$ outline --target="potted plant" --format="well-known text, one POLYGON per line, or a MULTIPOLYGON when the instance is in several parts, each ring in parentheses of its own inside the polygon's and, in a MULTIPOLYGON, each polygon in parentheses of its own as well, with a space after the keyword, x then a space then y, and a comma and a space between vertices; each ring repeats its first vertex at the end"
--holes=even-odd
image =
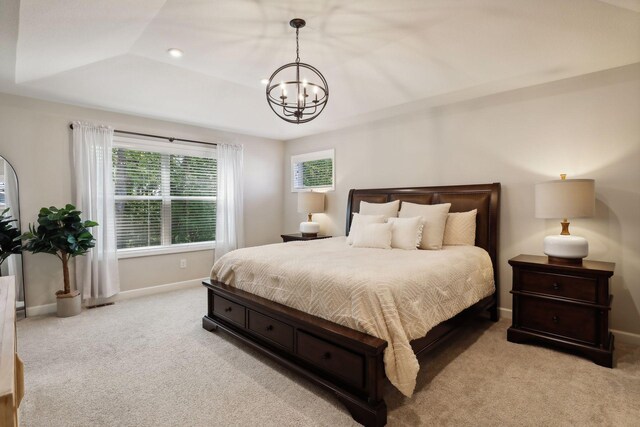
POLYGON ((63 208, 50 207, 41 209, 38 215, 37 227, 29 223, 29 231, 22 235, 20 239, 27 240, 22 249, 35 253, 47 253, 55 255, 61 260, 63 268, 64 289, 56 292, 57 306, 57 315, 62 318, 76 315, 81 312, 81 305, 80 292, 76 290, 71 291, 69 276, 69 260, 77 256, 86 254, 95 244, 95 239, 88 229, 99 224, 88 220, 83 222, 80 217, 81 212, 77 210, 74 205, 68 204, 63 208))
POLYGON ((20 231, 12 223, 18 221, 7 214, 10 208, 6 208, 0 215, 0 266, 10 255, 21 253, 22 247, 20 239, 20 231))

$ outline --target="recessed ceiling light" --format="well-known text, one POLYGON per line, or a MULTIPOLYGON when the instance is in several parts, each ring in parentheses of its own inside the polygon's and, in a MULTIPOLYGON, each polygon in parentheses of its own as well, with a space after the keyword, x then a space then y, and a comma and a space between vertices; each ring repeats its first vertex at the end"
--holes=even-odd
POLYGON ((261 84, 266 85, 269 83, 269 79, 261 79, 261 84))
POLYGON ((171 56, 175 58, 179 58, 183 56, 183 51, 177 48, 171 48, 167 50, 167 53, 171 56))

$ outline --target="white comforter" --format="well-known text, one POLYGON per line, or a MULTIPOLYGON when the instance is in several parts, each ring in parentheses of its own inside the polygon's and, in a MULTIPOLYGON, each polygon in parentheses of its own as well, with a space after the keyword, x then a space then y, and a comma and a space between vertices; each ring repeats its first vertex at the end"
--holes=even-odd
POLYGON ((211 272, 211 278, 279 303, 386 340, 389 344, 384 354, 385 370, 390 382, 406 396, 411 396, 415 387, 419 364, 410 344, 411 340, 423 337, 434 326, 452 317, 495 291, 492 263, 487 252, 481 248, 470 246, 445 246, 441 251, 353 248, 346 244, 344 236, 321 240, 292 242, 247 248, 230 252, 215 263, 211 272))

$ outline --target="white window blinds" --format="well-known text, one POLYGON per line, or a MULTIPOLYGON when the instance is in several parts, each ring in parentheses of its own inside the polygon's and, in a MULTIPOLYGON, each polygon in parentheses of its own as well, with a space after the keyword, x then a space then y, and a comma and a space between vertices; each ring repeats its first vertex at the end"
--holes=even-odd
POLYGON ((325 189, 334 190, 334 149, 323 151, 291 156, 291 169, 292 191, 302 191, 310 189, 325 189))
POLYGON ((169 247, 173 245, 185 245, 203 242, 211 242, 215 241, 216 207, 216 168, 215 149, 195 149, 189 146, 119 139, 114 141, 113 160, 113 176, 115 187, 117 246, 119 250, 126 249, 158 247, 169 247))

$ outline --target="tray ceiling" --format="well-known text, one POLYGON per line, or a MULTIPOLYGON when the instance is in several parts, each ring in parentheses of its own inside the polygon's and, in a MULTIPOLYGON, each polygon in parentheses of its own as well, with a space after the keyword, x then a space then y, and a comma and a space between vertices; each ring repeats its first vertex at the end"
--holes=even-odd
POLYGON ((280 139, 290 139, 441 104, 640 62, 640 1, 634 0, 359 0, 263 0, 135 0, 88 1, 84 0, 0 0, 0 91, 280 139), (308 124, 295 125, 282 122, 269 110, 260 81, 278 67, 295 59, 295 32, 287 23, 293 16, 307 19, 307 26, 300 32, 301 60, 317 67, 327 77, 332 99, 321 116, 308 124), (176 60, 165 53, 172 46, 184 50, 184 56, 176 60))

